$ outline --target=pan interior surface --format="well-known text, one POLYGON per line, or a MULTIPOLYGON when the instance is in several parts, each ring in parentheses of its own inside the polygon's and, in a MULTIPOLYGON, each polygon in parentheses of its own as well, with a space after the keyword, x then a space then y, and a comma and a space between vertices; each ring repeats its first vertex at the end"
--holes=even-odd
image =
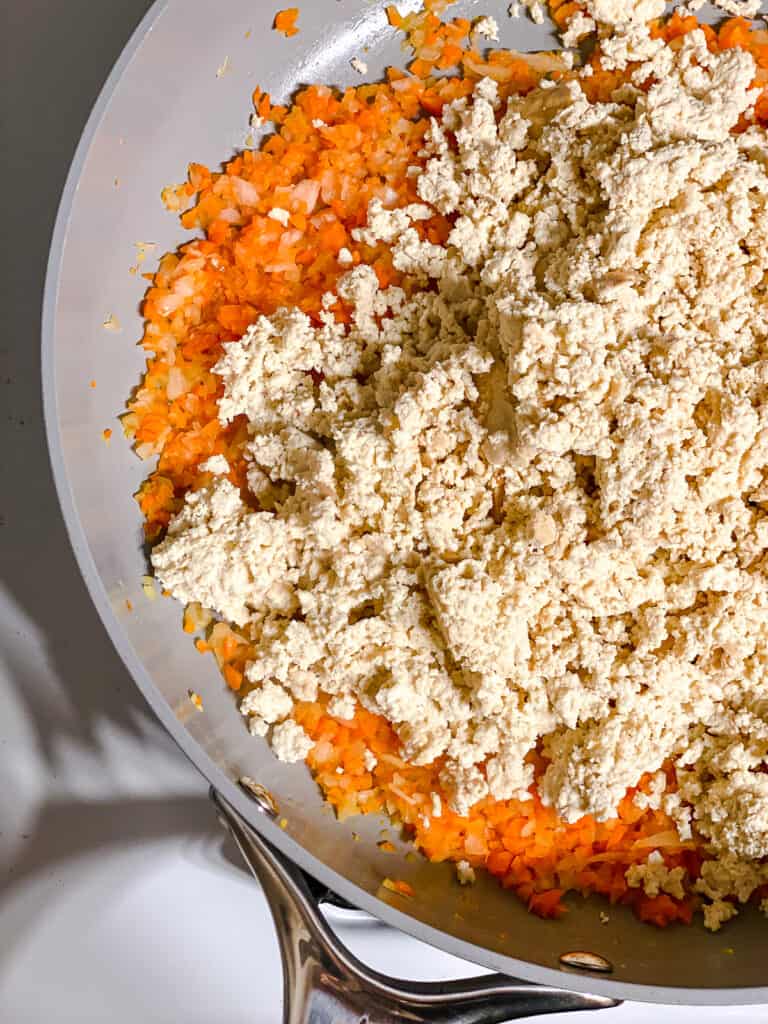
MULTIPOLYGON (((343 896, 392 923, 451 952, 506 973, 549 984, 641 1000, 690 1003, 768 1003, 764 960, 765 918, 747 910, 717 936, 699 926, 661 930, 639 923, 626 908, 607 908, 602 901, 574 901, 567 916, 555 922, 538 919, 488 877, 460 888, 451 867, 406 859, 404 843, 394 855, 377 849, 382 820, 374 817, 337 822, 324 804, 305 767, 278 764, 263 741, 251 737, 211 658, 202 658, 181 630, 181 610, 172 600, 149 600, 141 585, 147 566, 139 512, 132 495, 148 470, 130 451, 115 420, 144 368, 139 307, 151 258, 132 275, 137 243, 152 242, 154 258, 186 239, 176 216, 165 211, 159 197, 163 186, 183 180, 191 159, 215 166, 244 144, 249 130, 250 94, 259 84, 281 102, 304 83, 359 84, 361 77, 349 64, 352 57, 364 59, 372 79, 388 64, 402 64, 399 36, 388 26, 382 3, 316 0, 300 9, 299 34, 288 40, 270 30, 277 5, 257 0, 222 0, 213 10, 208 0, 169 0, 154 6, 135 34, 102 93, 81 142, 63 198, 49 266, 44 322, 44 381, 48 427, 54 471, 70 533, 86 581, 113 641, 159 717, 207 778, 277 846, 343 896), (610 960, 614 972, 600 978, 560 967, 561 953, 587 949, 610 960), (233 784, 246 774, 270 791, 279 809, 280 828, 233 784), (379 887, 386 876, 407 880, 417 893, 410 901, 379 887), (203 714, 188 701, 190 689, 202 696, 203 714), (114 430, 110 444, 102 438, 105 427, 114 430)), ((500 23, 500 44, 527 51, 556 46, 549 27, 506 17, 506 2, 459 2, 450 10, 471 17, 492 13, 500 23)))

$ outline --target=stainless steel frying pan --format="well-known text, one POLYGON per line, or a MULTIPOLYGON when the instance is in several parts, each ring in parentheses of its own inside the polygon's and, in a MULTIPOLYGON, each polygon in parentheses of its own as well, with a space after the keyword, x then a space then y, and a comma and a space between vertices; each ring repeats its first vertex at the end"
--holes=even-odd
MULTIPOLYGON (((140 583, 147 566, 138 510, 131 496, 147 469, 130 451, 114 421, 143 368, 138 307, 144 282, 130 271, 138 243, 156 242, 155 255, 174 247, 183 237, 177 221, 158 202, 161 186, 183 179, 189 159, 215 163, 242 144, 248 131, 249 93, 258 83, 282 99, 301 83, 319 81, 346 84, 360 80, 348 61, 363 56, 373 75, 401 59, 398 38, 386 23, 381 0, 312 0, 301 7, 299 34, 289 40, 269 30, 278 0, 158 0, 132 36, 95 105, 75 156, 62 200, 51 249, 43 317, 43 384, 51 456, 62 508, 80 567, 106 628, 140 689, 170 733, 218 793, 219 808, 270 893, 285 936, 289 922, 304 944, 287 951, 291 991, 304 995, 294 1005, 292 1020, 361 1020, 367 1009, 371 1020, 500 1020, 515 1013, 606 1005, 614 998, 703 1004, 768 1003, 765 919, 748 910, 716 937, 697 927, 660 930, 641 924, 624 908, 611 908, 608 923, 599 921, 603 903, 575 900, 566 918, 551 923, 531 916, 490 878, 461 889, 448 865, 430 865, 377 849, 381 819, 339 823, 324 807, 305 767, 278 764, 263 741, 251 738, 211 659, 201 657, 180 630, 180 609, 172 600, 148 600, 140 583), (350 964, 338 948, 330 948, 296 869, 307 872, 337 894, 396 927, 466 959, 542 987, 537 992, 494 979, 449 1014, 448 1003, 463 998, 460 991, 402 991, 350 964), (605 975, 563 964, 562 954, 585 950, 609 960, 613 971, 605 975), (235 784, 248 775, 267 791, 279 809, 276 821, 267 799, 256 800, 235 784), (385 875, 409 881, 417 895, 409 901, 380 887, 385 875), (552 987, 606 998, 558 1001, 552 987), (200 715, 187 698, 190 687, 202 694, 205 711, 200 715), (354 1008, 341 1011, 343 993, 357 992, 354 1008), (117 428, 110 445, 101 436, 106 427, 117 428), (102 327, 111 314, 120 330, 102 327)), ((554 45, 547 28, 506 16, 506 1, 458 2, 457 13, 497 15, 505 44, 528 50, 554 45)))

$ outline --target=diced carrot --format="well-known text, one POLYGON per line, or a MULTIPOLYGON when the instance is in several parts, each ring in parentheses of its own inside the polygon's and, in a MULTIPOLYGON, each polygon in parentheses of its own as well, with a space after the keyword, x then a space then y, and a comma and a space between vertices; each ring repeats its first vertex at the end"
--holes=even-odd
POLYGON ((399 13, 395 5, 390 5, 386 7, 386 12, 388 19, 390 25, 396 28, 401 28, 403 25, 403 18, 399 13))
POLYGON ((239 690, 243 681, 243 673, 234 668, 232 665, 226 664, 223 669, 223 674, 228 686, 235 691, 239 690))
POLYGON ((299 8, 294 7, 281 10, 275 16, 273 25, 274 29, 282 33, 287 37, 297 34, 299 30, 296 23, 299 13, 299 8))
POLYGON ((564 891, 557 889, 551 889, 544 892, 534 893, 529 897, 528 904, 528 909, 533 913, 540 917, 547 918, 557 918, 566 912, 566 908, 562 905, 561 900, 564 891))

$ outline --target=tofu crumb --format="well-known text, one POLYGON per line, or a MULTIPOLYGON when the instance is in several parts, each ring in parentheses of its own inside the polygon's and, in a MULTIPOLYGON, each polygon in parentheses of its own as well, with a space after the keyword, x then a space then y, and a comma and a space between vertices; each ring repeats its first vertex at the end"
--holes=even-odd
POLYGON ((354 717, 356 709, 356 702, 354 698, 347 694, 340 694, 332 698, 328 704, 328 713, 332 716, 342 720, 351 721, 354 717))
POLYGON ((714 5, 726 13, 736 17, 742 17, 748 19, 754 18, 760 11, 762 4, 762 0, 712 0, 714 5))
MULTIPOLYGON (((565 31, 562 34, 562 39, 563 45, 567 48, 574 47, 596 30, 596 22, 590 15, 578 10, 567 22, 565 31)), ((586 65, 592 70, 592 65, 586 65)))
POLYGON ((210 457, 199 465, 199 469, 203 472, 207 472, 216 475, 227 475, 230 471, 230 467, 226 458, 222 454, 217 454, 210 457))
POLYGON ((290 213, 289 211, 279 207, 273 207, 267 215, 269 218, 278 222, 284 226, 288 225, 290 218, 290 213))
POLYGON ((667 787, 667 778, 665 772, 659 771, 652 777, 646 793, 639 789, 634 795, 633 801, 637 807, 643 810, 650 809, 656 810, 661 808, 663 796, 667 787))
POLYGON ((378 759, 370 749, 366 748, 363 755, 363 761, 366 771, 371 772, 375 769, 378 763, 378 759))
POLYGON ((355 261, 352 252, 346 247, 342 247, 338 253, 338 262, 343 265, 350 265, 355 261))
POLYGON ((681 866, 671 869, 667 869, 662 856, 655 850, 647 859, 644 864, 636 864, 629 867, 625 874, 628 885, 632 888, 642 888, 647 896, 652 897, 658 896, 661 891, 675 898, 681 900, 685 898, 686 894, 683 883, 686 873, 685 868, 681 866))
POLYGON ((290 719, 278 725, 272 730, 271 743, 272 749, 279 760, 290 763, 303 761, 314 745, 314 741, 308 736, 304 729, 295 722, 290 719))
POLYGON ((536 24, 539 25, 543 24, 545 19, 545 10, 543 5, 537 0, 527 0, 528 11, 532 21, 536 24))
POLYGON ((261 688, 251 691, 240 703, 240 713, 247 716, 254 715, 267 726, 280 722, 287 718, 293 709, 293 700, 285 688, 269 680, 261 688))
POLYGON ((722 925, 734 917, 738 912, 735 906, 729 901, 718 899, 709 904, 704 905, 703 909, 704 921, 705 927, 714 932, 719 931, 722 925))
POLYGON ((499 37, 499 28, 498 24, 494 18, 489 16, 484 16, 477 19, 472 26, 472 31, 474 35, 484 38, 490 41, 498 41, 499 37))
POLYGON ((461 860, 456 863, 456 873, 458 881, 462 885, 470 885, 475 883, 476 879, 476 874, 474 869, 467 860, 461 860))
POLYGON ((354 71, 361 75, 366 75, 368 71, 368 64, 358 57, 353 57, 349 62, 354 71))

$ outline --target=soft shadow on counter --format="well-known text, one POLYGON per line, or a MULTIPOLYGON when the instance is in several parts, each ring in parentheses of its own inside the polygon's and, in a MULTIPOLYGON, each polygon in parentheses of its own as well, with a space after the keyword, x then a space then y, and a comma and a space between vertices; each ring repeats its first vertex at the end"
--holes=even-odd
MULTIPOLYGON (((246 872, 242 859, 232 840, 217 823, 215 811, 209 800, 203 797, 177 796, 169 799, 129 798, 112 801, 61 801, 42 805, 36 821, 17 847, 17 855, 5 868, 0 883, 0 916, 26 884, 45 878, 66 877, 67 862, 90 856, 107 856, 112 852, 143 844, 148 847, 167 838, 185 846, 190 855, 219 870, 246 872)), ((20 940, 21 933, 35 928, 39 920, 50 908, 44 887, 32 887, 25 896, 21 914, 14 915, 16 927, 0 929, 0 962, 4 959, 20 940)))
POLYGON ((148 712, 105 634, 77 568, 62 521, 50 471, 42 415, 40 360, 40 313, 48 249, 59 197, 76 143, 92 104, 121 46, 150 5, 149 0, 104 5, 84 0, 52 5, 46 0, 31 0, 24 4, 5 6, 3 41, 7 58, 0 62, 4 155, 0 171, 6 180, 4 194, 15 196, 4 213, 4 229, 16 237, 12 260, 7 250, 4 260, 4 323, 0 338, 0 481, 0 583, 19 614, 0 619, 0 653, 35 726, 40 750, 50 754, 56 731, 36 681, 37 668, 24 643, 24 628, 43 637, 47 659, 71 695, 71 712, 62 716, 56 728, 84 743, 93 742, 92 724, 106 715, 130 731, 148 712), (50 78, 35 73, 42 66, 61 68, 61 83, 52 91, 50 78), (69 64, 52 58, 63 46, 69 50, 69 64), (109 39, 94 59, 92 39, 109 39), (43 11, 47 32, 38 31, 42 15, 31 17, 36 7, 43 11), (87 47, 90 59, 80 62, 79 56, 87 47))

